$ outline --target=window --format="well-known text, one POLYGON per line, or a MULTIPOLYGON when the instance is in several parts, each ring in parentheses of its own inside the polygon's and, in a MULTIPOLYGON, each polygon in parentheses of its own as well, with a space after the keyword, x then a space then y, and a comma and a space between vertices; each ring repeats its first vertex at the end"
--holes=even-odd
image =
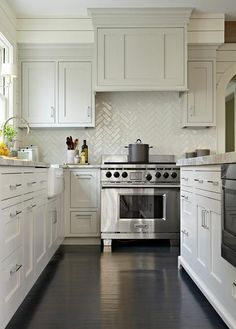
MULTIPOLYGON (((6 78, 0 76, 0 127, 2 124, 6 119, 8 117, 13 115, 13 84, 9 84, 10 81, 6 78)), ((9 41, 6 39, 2 33, 0 33, 0 70, 1 72, 1 67, 3 63, 13 63, 13 48, 9 41)))

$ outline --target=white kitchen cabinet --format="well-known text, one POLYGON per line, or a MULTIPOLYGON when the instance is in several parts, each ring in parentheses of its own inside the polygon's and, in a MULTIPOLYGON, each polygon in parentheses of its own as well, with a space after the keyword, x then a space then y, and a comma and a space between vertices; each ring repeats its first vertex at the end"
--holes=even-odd
POLYGON ((34 257, 35 269, 36 277, 40 274, 43 268, 45 267, 47 258, 46 257, 46 204, 46 200, 45 195, 41 195, 36 198, 36 206, 34 212, 34 257))
POLYGON ((190 60, 188 63, 188 86, 189 90, 184 97, 183 126, 186 127, 211 126, 215 126, 215 89, 214 66, 214 61, 197 61, 190 60))
MULTIPOLYGON (((47 169, 39 168, 0 167, 0 185, 5 187, 1 189, 0 199, 0 274, 0 329, 5 328, 7 324, 31 288, 61 242, 61 226, 59 234, 53 221, 50 233, 52 245, 51 248, 47 248, 46 242, 47 230, 46 221, 47 199, 47 169)), ((55 205, 59 218, 60 211, 59 196, 55 205)))
POLYGON ((180 27, 152 27, 144 28, 102 28, 98 29, 97 42, 97 90, 177 90, 186 89, 187 85, 186 78, 186 65, 184 28, 180 27))
POLYGON ((29 60, 21 62, 21 111, 22 115, 29 123, 31 127, 95 127, 95 94, 93 93, 92 78, 92 59, 86 59, 79 61, 60 61, 54 58, 52 61, 42 60, 37 60, 33 57, 32 61, 29 60))
POLYGON ((70 213, 71 217, 70 220, 71 234, 78 234, 81 236, 90 236, 90 237, 94 236, 98 236, 100 232, 99 223, 97 219, 97 213, 95 212, 86 212, 83 211, 79 212, 72 212, 70 213))
POLYGON ((60 62, 59 65, 59 124, 65 124, 75 126, 80 126, 85 127, 94 126, 94 96, 92 92, 92 66, 91 62, 60 62))
POLYGON ((23 228, 24 218, 23 207, 22 203, 20 203, 13 199, 10 205, 9 205, 1 211, 0 237, 0 256, 1 254, 0 261, 1 261, 8 257, 13 251, 22 246, 23 240, 23 228))
POLYGON ((99 177, 98 173, 95 169, 94 171, 88 170, 81 170, 79 171, 71 172, 70 177, 70 186, 71 204, 71 208, 98 208, 98 196, 97 189, 99 177))
POLYGON ((23 268, 24 284, 25 291, 30 291, 28 290, 32 287, 34 280, 34 273, 35 269, 34 262, 34 213, 36 205, 35 201, 32 197, 31 199, 24 202, 24 235, 23 244, 24 264, 23 268))
POLYGON ((193 201, 193 193, 182 189, 181 192, 181 254, 187 261, 191 263, 196 256, 197 241, 196 230, 196 222, 193 215, 194 213, 194 209, 195 205, 193 201))
POLYGON ((89 168, 89 165, 88 168, 74 169, 68 170, 67 168, 64 173, 65 177, 65 193, 64 206, 65 228, 65 236, 69 238, 75 237, 80 238, 96 238, 100 237, 100 168, 89 168))
POLYGON ((235 287, 236 279, 236 268, 224 260, 221 256, 221 223, 222 219, 221 198, 221 170, 220 166, 207 166, 187 167, 181 168, 181 177, 188 178, 188 181, 181 179, 181 195, 183 195, 181 202, 181 230, 186 231, 181 234, 181 254, 179 257, 179 264, 184 267, 191 277, 230 328, 236 329, 236 315, 235 317, 236 301, 235 287), (195 244, 191 244, 188 238, 193 236, 195 240, 195 244), (190 221, 193 225, 189 228, 190 221), (190 200, 193 206, 189 206, 190 200))
POLYGON ((23 277, 22 273, 23 259, 22 247, 19 248, 13 253, 0 265, 1 273, 1 290, 2 294, 0 298, 2 298, 2 305, 1 312, 3 315, 3 320, 10 319, 13 315, 19 306, 22 299, 23 293, 23 277))
POLYGON ((56 119, 56 62, 48 62, 22 62, 22 77, 21 81, 22 85, 21 87, 22 97, 22 114, 24 118, 28 121, 30 125, 38 124, 39 125, 50 124, 54 124, 56 119))

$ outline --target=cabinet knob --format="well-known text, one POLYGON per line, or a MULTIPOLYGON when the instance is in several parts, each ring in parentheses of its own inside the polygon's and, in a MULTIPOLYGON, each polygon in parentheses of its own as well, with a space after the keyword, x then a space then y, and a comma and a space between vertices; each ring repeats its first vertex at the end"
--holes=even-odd
POLYGON ((55 110, 54 106, 52 106, 50 107, 51 111, 51 118, 54 118, 55 116, 55 110))
POLYGON ((87 111, 88 118, 92 117, 91 116, 91 106, 88 106, 87 111))
POLYGON ((15 267, 10 270, 10 275, 12 275, 17 272, 19 271, 22 266, 22 264, 20 265, 17 264, 14 266, 15 267))

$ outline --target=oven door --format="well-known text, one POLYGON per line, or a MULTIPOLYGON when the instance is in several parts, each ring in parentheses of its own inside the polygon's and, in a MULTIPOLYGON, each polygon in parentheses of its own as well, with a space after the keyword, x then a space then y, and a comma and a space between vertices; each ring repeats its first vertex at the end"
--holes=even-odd
POLYGON ((223 203, 222 230, 222 257, 229 261, 232 265, 236 266, 236 180, 230 180, 224 179, 223 181, 222 179, 223 199, 222 197, 223 203))
POLYGON ((115 188, 103 187, 102 189, 101 212, 101 229, 102 233, 144 233, 179 232, 179 188, 177 187, 168 188, 164 187, 147 187, 143 188, 139 187, 127 187, 115 188))

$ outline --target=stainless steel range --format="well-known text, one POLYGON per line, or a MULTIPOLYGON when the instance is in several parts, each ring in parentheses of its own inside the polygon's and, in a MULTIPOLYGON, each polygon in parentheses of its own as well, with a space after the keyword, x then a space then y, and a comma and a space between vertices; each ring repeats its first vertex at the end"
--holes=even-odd
POLYGON ((170 156, 166 156, 155 158, 147 164, 128 164, 125 157, 104 157, 101 169, 101 184, 102 188, 101 195, 101 237, 106 244, 110 244, 113 239, 168 239, 176 243, 179 239, 180 222, 179 195, 180 172, 178 167, 175 165, 174 158, 170 156))

